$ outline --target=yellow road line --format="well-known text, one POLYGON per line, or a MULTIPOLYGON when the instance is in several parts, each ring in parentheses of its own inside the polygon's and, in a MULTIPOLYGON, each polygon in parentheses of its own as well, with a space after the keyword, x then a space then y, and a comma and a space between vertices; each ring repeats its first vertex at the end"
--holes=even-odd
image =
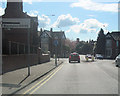
POLYGON ((42 86, 46 83, 58 72, 63 66, 63 65, 57 70, 55 71, 57 72, 55 72, 45 81, 41 84, 39 85, 41 86, 39 86, 33 90, 30 94, 32 94, 36 91, 42 86))
POLYGON ((29 89, 22 94, 24 94, 28 93, 30 91, 42 82, 55 72, 58 68, 59 70, 59 66, 57 69, 52 72, 47 76, 39 82, 29 89))

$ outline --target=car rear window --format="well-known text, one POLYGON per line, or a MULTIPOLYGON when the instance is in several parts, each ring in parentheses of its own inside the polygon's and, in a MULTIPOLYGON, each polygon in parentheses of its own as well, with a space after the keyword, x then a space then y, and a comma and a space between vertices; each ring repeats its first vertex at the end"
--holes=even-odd
POLYGON ((120 57, 120 54, 117 56, 120 57))
POLYGON ((79 56, 79 54, 73 54, 75 53, 71 54, 71 56, 79 56))

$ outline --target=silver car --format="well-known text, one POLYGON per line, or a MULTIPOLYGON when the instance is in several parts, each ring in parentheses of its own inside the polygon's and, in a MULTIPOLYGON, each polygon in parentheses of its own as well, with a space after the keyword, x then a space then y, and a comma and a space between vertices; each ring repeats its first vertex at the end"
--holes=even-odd
POLYGON ((116 62, 115 65, 116 63, 116 67, 120 67, 120 54, 116 57, 115 62, 116 62))

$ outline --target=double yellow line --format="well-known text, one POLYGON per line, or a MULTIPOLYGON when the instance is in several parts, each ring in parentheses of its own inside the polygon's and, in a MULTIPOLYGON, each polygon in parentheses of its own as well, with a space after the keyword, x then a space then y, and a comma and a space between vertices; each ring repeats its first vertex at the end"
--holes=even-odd
POLYGON ((43 79, 41 81, 34 85, 33 87, 32 87, 26 91, 23 94, 28 94, 28 92, 30 92, 29 94, 33 94, 34 92, 37 91, 41 86, 43 86, 45 83, 47 83, 47 81, 49 81, 64 66, 62 65, 48 75, 43 79), (33 91, 30 90, 35 89, 33 91), (31 92, 30 91, 31 91, 31 92))

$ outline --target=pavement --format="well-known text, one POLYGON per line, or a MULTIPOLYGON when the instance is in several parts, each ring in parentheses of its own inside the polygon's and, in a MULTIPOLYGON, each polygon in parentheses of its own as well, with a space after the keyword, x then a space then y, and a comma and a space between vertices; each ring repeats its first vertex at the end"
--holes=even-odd
MULTIPOLYGON (((55 61, 52 57, 50 61, 50 62, 40 64, 33 66, 30 67, 30 71, 31 73, 29 77, 28 74, 28 68, 24 68, 17 70, 6 73, 0 76, 2 76, 2 81, 0 81, 0 89, 2 89, 2 94, 14 94, 18 92, 34 82, 38 80, 45 75, 57 67, 55 65, 55 61)), ((58 65, 62 64, 63 62, 62 58, 61 60, 58 61, 58 65)))

